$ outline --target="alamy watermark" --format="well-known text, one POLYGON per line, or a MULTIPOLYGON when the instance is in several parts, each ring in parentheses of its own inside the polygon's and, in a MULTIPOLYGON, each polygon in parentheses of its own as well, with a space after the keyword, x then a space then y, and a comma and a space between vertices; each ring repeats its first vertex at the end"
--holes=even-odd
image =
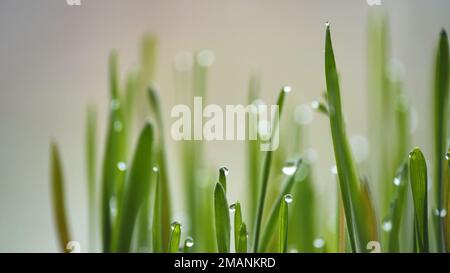
POLYGON ((80 6, 81 4, 81 0, 66 0, 67 5, 72 6, 80 6))

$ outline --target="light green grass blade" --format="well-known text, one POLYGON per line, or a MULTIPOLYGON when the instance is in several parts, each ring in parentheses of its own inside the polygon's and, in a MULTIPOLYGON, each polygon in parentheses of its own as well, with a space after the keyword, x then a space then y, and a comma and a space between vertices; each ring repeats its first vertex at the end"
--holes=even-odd
POLYGON ((96 170, 97 142, 96 144, 97 118, 96 109, 92 106, 87 108, 86 122, 85 143, 86 151, 85 149, 86 157, 86 172, 87 184, 88 206, 88 240, 89 250, 93 251, 95 246, 96 236, 97 199, 96 198, 97 195, 96 190, 96 179, 97 175, 96 170))
POLYGON ((160 180, 161 200, 161 212, 158 216, 161 224, 158 228, 160 229, 159 233, 162 235, 161 246, 161 251, 166 251, 168 247, 168 234, 170 223, 171 213, 169 172, 167 165, 167 154, 165 142, 164 129, 161 107, 162 104, 158 95, 154 87, 149 87, 148 90, 150 109, 155 119, 158 133, 158 145, 156 148, 158 165, 159 165, 160 180))
POLYGON ((169 243, 169 247, 168 252, 171 253, 177 253, 179 250, 181 234, 181 224, 175 221, 171 225, 171 229, 172 231, 170 237, 169 243))
POLYGON ((228 253, 230 249, 230 222, 229 209, 227 201, 223 187, 221 183, 217 183, 215 187, 214 194, 214 201, 215 221, 215 225, 217 245, 218 251, 221 253, 228 253))
POLYGON ((153 213, 153 223, 152 234, 153 252, 160 253, 164 252, 163 245, 162 246, 163 237, 167 235, 168 236, 168 232, 164 233, 162 231, 161 212, 162 214, 162 197, 159 174, 159 170, 154 169, 155 173, 155 193, 153 213))
MULTIPOLYGON (((263 171, 261 178, 262 179, 260 187, 260 191, 254 228, 255 232, 254 231, 253 251, 257 252, 259 248, 260 233, 265 201, 267 192, 268 182, 270 175, 272 156, 273 152, 271 148, 266 154, 262 171, 263 171)), ((291 91, 291 87, 285 86, 280 90, 276 105, 278 106, 279 114, 278 119, 275 119, 272 126, 272 132, 271 143, 274 136, 274 132, 278 131, 279 120, 281 117, 285 98, 286 94, 291 91)))
POLYGON ((284 182, 281 190, 278 194, 272 206, 267 220, 264 227, 261 238, 261 242, 259 246, 258 252, 268 252, 268 247, 276 231, 277 224, 279 220, 280 205, 283 201, 285 196, 290 193, 291 190, 296 179, 296 174, 299 169, 300 171, 300 166, 302 163, 302 159, 298 157, 293 165, 295 167, 295 171, 291 175, 287 177, 286 181, 284 182))
POLYGON ((247 253, 248 238, 248 234, 246 224, 244 223, 242 223, 240 228, 239 235, 239 242, 238 246, 237 253, 247 253))
POLYGON ((234 213, 234 232, 235 248, 235 252, 237 253, 239 249, 240 236, 240 232, 242 223, 243 223, 242 218, 241 206, 239 202, 236 202, 234 205, 235 210, 234 213))
POLYGON ((116 250, 119 252, 129 252, 130 250, 132 236, 138 212, 150 190, 150 170, 152 162, 152 157, 154 136, 152 124, 146 124, 140 134, 129 171, 126 178, 126 185, 123 198, 122 207, 118 215, 117 238, 117 246, 116 250))
POLYGON ((51 170, 50 170, 53 207, 54 215, 58 236, 60 247, 63 252, 66 252, 66 248, 67 244, 70 240, 69 228, 67 220, 64 187, 64 181, 61 161, 58 148, 56 144, 52 142, 51 147, 51 170))
POLYGON ((417 250, 422 253, 429 252, 428 233, 428 211, 427 204, 428 200, 427 195, 427 171, 426 162, 422 152, 419 148, 415 148, 409 155, 409 172, 412 191, 415 214, 416 238, 417 250))
POLYGON ((286 253, 287 249, 287 244, 288 222, 288 204, 292 198, 289 193, 282 198, 280 206, 279 217, 279 252, 282 253, 286 253))
MULTIPOLYGON (((445 202, 445 171, 446 173, 445 160, 441 157, 447 151, 447 133, 448 113, 449 69, 449 51, 447 33, 442 29, 440 36, 436 57, 435 77, 434 86, 434 145, 435 167, 434 171, 435 189, 435 207, 438 212, 442 211, 445 207, 444 200, 445 202)), ((438 248, 439 252, 445 252, 444 223, 444 218, 438 216, 437 219, 436 232, 438 248)))
POLYGON ((120 201, 120 194, 116 191, 121 188, 123 177, 123 171, 118 169, 118 164, 125 162, 125 137, 123 110, 120 103, 117 79, 117 57, 114 52, 110 54, 109 65, 110 95, 111 99, 110 102, 109 117, 107 133, 103 163, 101 208, 102 222, 102 236, 103 252, 111 252, 113 232, 113 222, 114 220, 112 215, 114 200, 117 208, 120 201))

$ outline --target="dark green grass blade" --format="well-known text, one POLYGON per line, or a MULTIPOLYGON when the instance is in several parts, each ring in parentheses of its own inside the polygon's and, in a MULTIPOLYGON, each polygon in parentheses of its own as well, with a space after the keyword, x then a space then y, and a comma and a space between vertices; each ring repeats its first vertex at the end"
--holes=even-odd
POLYGON ((236 202, 235 206, 234 223, 234 231, 235 249, 236 253, 238 252, 239 248, 240 237, 240 233, 242 222, 243 224, 242 217, 241 206, 239 202, 236 202))
POLYGON ((126 179, 126 186, 124 192, 122 207, 118 214, 117 247, 117 252, 129 252, 130 250, 132 236, 138 212, 150 190, 150 178, 152 159, 152 149, 154 138, 152 124, 146 124, 140 134, 134 154, 131 166, 126 179))
MULTIPOLYGON (((450 216, 446 215, 445 220, 445 230, 446 244, 447 252, 450 248, 450 216)), ((450 181, 450 148, 449 148, 446 154, 445 158, 446 162, 447 173, 447 181, 450 181)), ((446 202, 447 202, 446 206, 447 208, 446 210, 447 214, 450 212, 450 186, 447 184, 446 194, 447 198, 446 202)))
POLYGON ((291 175, 287 178, 283 185, 281 190, 277 196, 272 206, 267 220, 264 227, 261 238, 261 242, 259 246, 258 252, 266 252, 271 240, 276 232, 276 229, 279 218, 280 204, 283 202, 284 196, 290 192, 296 179, 296 174, 300 167, 302 160, 301 158, 298 158, 295 163, 296 171, 291 175))
MULTIPOLYGON (((446 145, 447 141, 448 105, 449 75, 449 53, 447 33, 443 29, 440 34, 439 44, 436 56, 435 78, 434 87, 434 133, 435 177, 435 206, 438 212, 442 211, 445 207, 444 201, 445 179, 446 164, 442 157, 445 153, 447 149, 446 145)), ((439 252, 445 252, 444 225, 444 218, 437 216, 437 228, 436 233, 439 252)))
MULTIPOLYGON (((271 148, 266 154, 262 171, 263 171, 261 178, 262 179, 260 187, 260 191, 255 222, 254 234, 253 251, 257 252, 259 248, 260 233, 262 220, 263 216, 264 205, 266 197, 268 182, 270 175, 272 156, 273 152, 271 148)), ((290 87, 286 86, 279 92, 279 94, 276 105, 278 106, 279 110, 279 115, 278 119, 281 119, 281 116, 285 98, 286 94, 291 91, 290 87)), ((278 121, 276 118, 272 126, 272 133, 279 129, 278 128, 278 121)), ((275 135, 272 134, 271 141, 275 135)))
POLYGON ((168 237, 168 232, 164 233, 162 231, 161 212, 162 214, 162 196, 159 175, 159 171, 156 171, 155 174, 155 191, 153 219, 153 226, 152 230, 153 240, 152 239, 153 247, 153 252, 160 253, 164 251, 162 245, 163 237, 167 235, 168 237))
POLYGON ((428 202, 427 193, 427 171, 426 162, 423 154, 420 149, 416 148, 409 154, 409 172, 412 191, 415 214, 416 237, 418 252, 424 253, 429 252, 428 233, 428 215, 427 200, 428 202))
POLYGON ((97 205, 96 180, 97 175, 96 172, 96 155, 97 145, 96 141, 97 119, 96 111, 94 107, 88 107, 87 111, 86 122, 85 142, 86 148, 86 173, 87 183, 88 205, 88 229, 89 247, 90 251, 93 251, 96 239, 96 225, 97 205))
POLYGON ((167 156, 164 133, 164 128, 161 109, 160 105, 162 104, 156 91, 153 87, 148 87, 148 93, 150 108, 155 119, 158 133, 158 137, 157 158, 160 171, 160 175, 161 205, 161 212, 159 215, 159 220, 162 224, 158 227, 162 236, 161 247, 162 251, 166 251, 168 247, 168 234, 170 223, 171 213, 170 192, 169 171, 167 167, 167 156))
POLYGON ((117 79, 117 57, 115 53, 110 54, 109 67, 110 89, 111 102, 110 100, 109 118, 103 163, 101 207, 102 229, 102 243, 104 252, 111 252, 113 229, 112 201, 114 197, 117 205, 120 202, 117 190, 122 183, 123 175, 117 167, 118 163, 125 160, 125 139, 123 111, 120 104, 117 79))
POLYGON ((227 201, 223 187, 221 183, 217 183, 215 187, 214 194, 214 200, 215 222, 216 237, 218 250, 221 253, 228 253, 230 249, 230 220, 229 209, 227 201))
POLYGON ((288 203, 287 198, 292 198, 287 195, 285 195, 282 199, 281 201, 279 215, 279 252, 282 253, 286 253, 287 249, 287 242, 288 222, 288 203))
POLYGON ((181 225, 177 222, 173 222, 171 225, 171 229, 172 231, 170 236, 169 245, 169 250, 168 248, 169 253, 177 253, 179 250, 181 234, 181 225))
POLYGON ((69 228, 67 220, 64 187, 64 181, 61 161, 58 148, 56 144, 52 142, 51 147, 51 183, 53 207, 56 226, 58 234, 60 248, 64 253, 66 250, 66 246, 70 239, 69 228))
POLYGON ((365 251, 367 242, 374 238, 365 238, 364 236, 371 233, 367 230, 368 226, 364 221, 363 212, 364 214, 360 191, 359 178, 346 134, 341 102, 339 85, 337 72, 331 39, 330 28, 328 24, 326 31, 325 52, 325 70, 329 109, 330 124, 333 142, 336 163, 346 220, 347 226, 349 233, 352 252, 365 251))
POLYGON ((242 223, 239 233, 239 242, 237 252, 240 253, 247 253, 248 237, 247 227, 246 227, 245 223, 242 223))

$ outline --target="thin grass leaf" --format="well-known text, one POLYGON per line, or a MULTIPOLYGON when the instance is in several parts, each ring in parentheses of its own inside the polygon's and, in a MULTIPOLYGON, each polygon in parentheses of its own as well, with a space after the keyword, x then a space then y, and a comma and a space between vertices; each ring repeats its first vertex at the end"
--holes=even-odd
POLYGON ((248 234, 246 224, 244 223, 242 223, 240 228, 239 235, 239 239, 238 248, 236 252, 239 253, 247 253, 248 238, 248 234))
MULTIPOLYGON (((446 194, 447 198, 446 201, 447 205, 445 221, 445 232, 446 246, 448 252, 450 249, 450 217, 448 217, 448 213, 450 212, 450 187, 447 182, 447 185, 446 194)), ((447 181, 450 181, 450 148, 449 148, 445 156, 447 172, 446 171, 447 177, 447 181)))
MULTIPOLYGON (((448 116, 449 70, 449 50, 447 34, 445 30, 442 30, 440 34, 439 43, 436 56, 436 60, 434 88, 434 153, 435 159, 434 168, 435 178, 435 207, 438 212, 442 211, 445 207, 445 173, 446 169, 445 164, 445 160, 443 160, 442 155, 446 152, 447 146, 447 128, 448 116)), ((437 227, 436 232, 438 248, 439 252, 445 252, 444 223, 444 218, 437 216, 437 227)))
POLYGON ((194 242, 192 238, 191 237, 187 237, 185 240, 184 244, 183 253, 190 253, 192 248, 194 244, 194 242))
POLYGON ((92 252, 94 249, 96 238, 96 224, 97 206, 96 195, 97 197, 96 188, 96 167, 96 153, 97 145, 96 140, 97 120, 97 116, 95 108, 91 106, 87 108, 86 122, 85 143, 86 151, 85 149, 86 157, 86 174, 87 184, 88 206, 88 232, 89 248, 92 252))
MULTIPOLYGON (((268 182, 270 175, 271 164, 272 158, 273 149, 270 149, 266 154, 262 171, 263 171, 261 178, 262 179, 260 187, 260 191, 255 222, 254 228, 255 230, 254 235, 253 250, 256 254, 259 248, 260 233, 265 201, 266 197, 268 182)), ((279 112, 279 117, 274 120, 272 127, 271 148, 274 148, 272 143, 275 133, 278 129, 278 124, 281 117, 282 112, 285 98, 286 94, 291 91, 291 86, 285 86, 280 90, 276 105, 278 106, 279 112)))
POLYGON ((159 167, 160 177, 160 185, 159 185, 161 192, 161 212, 158 216, 161 223, 162 224, 158 227, 162 236, 161 245, 162 251, 166 251, 168 247, 168 240, 167 240, 170 223, 171 213, 169 172, 167 166, 167 156, 164 133, 164 128, 161 107, 162 104, 154 87, 148 87, 148 93, 150 108, 155 119, 157 128, 159 145, 156 147, 157 159, 159 167))
POLYGON ((234 233, 235 249, 236 253, 238 252, 239 248, 240 239, 240 235, 241 225, 243 224, 242 217, 241 206, 239 202, 236 202, 234 205, 234 233))
POLYGON ((180 250, 179 249, 181 234, 181 224, 177 222, 173 222, 171 225, 171 229, 172 231, 170 237, 169 243, 169 247, 168 252, 171 253, 176 253, 180 250))
POLYGON ((53 207, 54 214, 60 247, 63 252, 67 252, 66 248, 67 244, 70 240, 70 236, 66 213, 66 209, 64 187, 64 181, 61 161, 58 148, 55 143, 51 143, 51 171, 50 169, 51 177, 51 183, 53 207))
POLYGON ((428 233, 428 210, 427 205, 428 201, 427 194, 427 171, 426 162, 422 152, 419 148, 415 148, 409 155, 409 174, 414 204, 415 216, 416 237, 417 249, 420 253, 425 253, 429 252, 428 233))
POLYGON ((279 252, 282 253, 286 253, 287 249, 287 244, 288 222, 288 204, 292 198, 289 193, 282 198, 280 206, 279 217, 279 252))
POLYGON ((214 194, 214 201, 215 221, 215 225, 217 245, 218 251, 221 253, 228 253, 230 249, 230 222, 229 209, 226 197, 225 192, 221 183, 216 183, 214 194))
POLYGON ((110 89, 110 102, 109 117, 104 157, 103 162, 102 185, 101 216, 102 214, 102 243, 104 252, 110 252, 112 247, 113 231, 113 223, 114 221, 112 213, 114 209, 112 206, 115 202, 117 209, 121 200, 121 192, 123 176, 123 171, 118 168, 119 164, 124 167, 125 157, 125 136, 123 112, 120 102, 119 97, 117 78, 117 57, 114 52, 110 54, 109 67, 110 89))
POLYGON ((154 202, 153 221, 152 234, 153 252, 160 253, 164 252, 163 246, 162 244, 163 238, 167 232, 165 233, 162 232, 162 224, 161 219, 162 219, 161 215, 162 211, 162 192, 160 182, 159 170, 154 168, 155 178, 155 193, 154 202))
POLYGON ((153 128, 151 124, 146 124, 140 134, 129 171, 126 178, 126 185, 123 198, 122 209, 118 212, 117 241, 117 245, 116 250, 119 252, 129 252, 130 250, 132 235, 139 209, 141 208, 145 199, 149 194, 150 186, 150 173, 152 161, 153 144, 154 140, 153 128))
POLYGON ((273 237, 276 232, 275 232, 279 218, 280 205, 283 201, 285 196, 290 193, 291 190, 296 179, 296 174, 300 167, 302 163, 302 158, 298 158, 292 163, 287 164, 292 165, 295 170, 292 174, 287 177, 285 182, 284 182, 281 190, 278 194, 272 206, 261 237, 261 242, 259 246, 258 252, 264 252, 268 251, 268 247, 273 237))
POLYGON ((329 109, 330 124, 333 142, 335 158, 346 219, 347 226, 349 233, 352 252, 366 251, 366 243, 374 239, 365 237, 369 233, 367 224, 362 217, 364 212, 360 192, 360 188, 358 175, 351 151, 346 133, 341 103, 339 82, 332 45, 329 25, 328 24, 326 29, 325 52, 325 70, 329 109))
POLYGON ((361 184, 362 184, 360 189, 361 203, 363 214, 361 215, 363 219, 362 221, 366 224, 366 228, 362 231, 367 233, 361 237, 366 238, 372 238, 373 242, 378 238, 377 219, 371 193, 370 190, 369 185, 365 177, 361 179, 361 184))

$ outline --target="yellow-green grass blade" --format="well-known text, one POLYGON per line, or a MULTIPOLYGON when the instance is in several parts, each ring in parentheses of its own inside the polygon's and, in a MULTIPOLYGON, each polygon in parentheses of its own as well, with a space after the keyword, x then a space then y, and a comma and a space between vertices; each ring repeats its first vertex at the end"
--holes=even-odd
POLYGON ((413 198, 415 215, 416 239, 417 250, 422 253, 429 252, 428 231, 428 209, 427 202, 428 204, 427 189, 427 171, 426 162, 423 154, 419 148, 414 148, 409 155, 409 174, 413 198))
POLYGON ((159 170, 155 170, 155 192, 153 212, 152 235, 153 252, 160 253, 164 252, 162 243, 165 236, 169 236, 168 231, 163 233, 162 228, 161 214, 162 212, 162 195, 161 190, 159 170))
POLYGON ((447 134, 448 112, 449 70, 449 50, 447 32, 443 29, 440 34, 439 43, 436 56, 435 70, 434 89, 434 152, 435 160, 434 164, 435 196, 435 208, 438 212, 436 230, 438 248, 439 252, 445 252, 444 225, 444 218, 439 216, 440 212, 445 209, 445 174, 446 169, 445 165, 445 161, 442 156, 447 151, 447 134))
MULTIPOLYGON (((267 192, 268 182, 270 175, 271 166, 273 149, 269 149, 266 154, 262 171, 260 190, 259 198, 257 208, 257 212, 255 220, 254 230, 253 251, 257 252, 259 248, 259 244, 261 227, 263 215, 265 201, 267 192)), ((273 123, 272 126, 271 147, 273 143, 274 133, 278 131, 279 120, 281 117, 282 112, 286 94, 291 91, 291 86, 285 86, 280 90, 276 104, 279 112, 278 119, 276 118, 273 123)))
POLYGON ((52 197, 53 205, 54 216, 59 240, 60 248, 65 253, 67 244, 70 240, 69 226, 67 221, 64 186, 64 180, 61 160, 58 148, 56 144, 52 142, 51 147, 51 168, 50 172, 51 180, 52 197))
POLYGON ((150 193, 150 178, 152 162, 154 137, 153 126, 150 124, 146 124, 140 134, 134 154, 131 165, 126 178, 126 185, 123 198, 122 207, 117 217, 119 218, 117 229, 117 245, 116 250, 119 252, 130 252, 132 235, 139 209, 141 208, 145 199, 150 193))
POLYGON ((246 224, 244 223, 242 223, 240 228, 239 235, 239 241, 238 248, 236 252, 239 253, 247 253, 248 238, 248 234, 246 224))
POLYGON ((279 252, 282 253, 286 253, 287 249, 287 245, 288 225, 288 204, 290 201, 292 197, 288 194, 283 197, 281 201, 279 215, 279 252))
POLYGON ((243 223, 242 217, 241 206, 239 202, 236 202, 234 205, 234 234, 235 248, 235 252, 237 253, 239 249, 240 238, 240 234, 241 226, 243 223))
POLYGON ((119 190, 122 184, 125 162, 125 137, 123 110, 120 103, 117 79, 117 57, 114 52, 110 54, 109 65, 110 95, 111 99, 110 102, 109 117, 107 133, 103 163, 101 207, 102 229, 102 236, 103 252, 109 252, 112 250, 113 226, 114 221, 112 212, 115 208, 112 207, 115 203, 118 210, 121 199, 119 190))
MULTIPOLYGON (((446 200, 446 204, 447 210, 446 208, 445 227, 446 247, 448 252, 450 249, 450 216, 449 218, 447 214, 450 212, 450 187, 447 183, 446 194, 447 198, 446 200)), ((450 148, 449 148, 445 156, 447 172, 446 173, 447 181, 450 181, 450 148)))
POLYGON ((173 222, 171 225, 171 233, 169 243, 169 247, 168 252, 171 253, 177 253, 179 250, 181 234, 181 224, 177 222, 173 222))
POLYGON ((161 251, 167 251, 168 245, 168 234, 170 223, 171 213, 169 172, 167 165, 167 156, 164 133, 164 127, 161 106, 162 104, 158 95, 154 87, 149 87, 148 90, 150 109, 155 119, 158 135, 158 144, 156 148, 157 158, 159 167, 160 191, 161 213, 157 215, 160 223, 162 223, 158 226, 159 232, 162 236, 161 245, 161 251))
POLYGON ((93 252, 94 248, 96 239, 96 227, 97 205, 96 179, 97 175, 96 171, 97 165, 96 166, 97 146, 96 138, 97 136, 97 117, 96 110, 93 106, 89 106, 87 110, 86 121, 85 143, 86 151, 85 149, 86 157, 86 174, 87 184, 88 206, 88 240, 89 250, 93 252))
POLYGON ((302 163, 302 158, 297 158, 294 165, 296 171, 289 175, 283 185, 281 190, 277 196, 272 206, 263 230, 261 238, 261 242, 257 251, 260 252, 264 252, 268 251, 268 247, 276 231, 277 224, 279 219, 280 205, 283 201, 285 196, 290 193, 291 190, 296 179, 296 172, 299 170, 302 163))
POLYGON ((216 183, 214 194, 215 229, 216 233, 216 237, 218 252, 222 253, 226 253, 230 252, 230 219, 228 203, 226 198, 225 191, 221 183, 216 183))

